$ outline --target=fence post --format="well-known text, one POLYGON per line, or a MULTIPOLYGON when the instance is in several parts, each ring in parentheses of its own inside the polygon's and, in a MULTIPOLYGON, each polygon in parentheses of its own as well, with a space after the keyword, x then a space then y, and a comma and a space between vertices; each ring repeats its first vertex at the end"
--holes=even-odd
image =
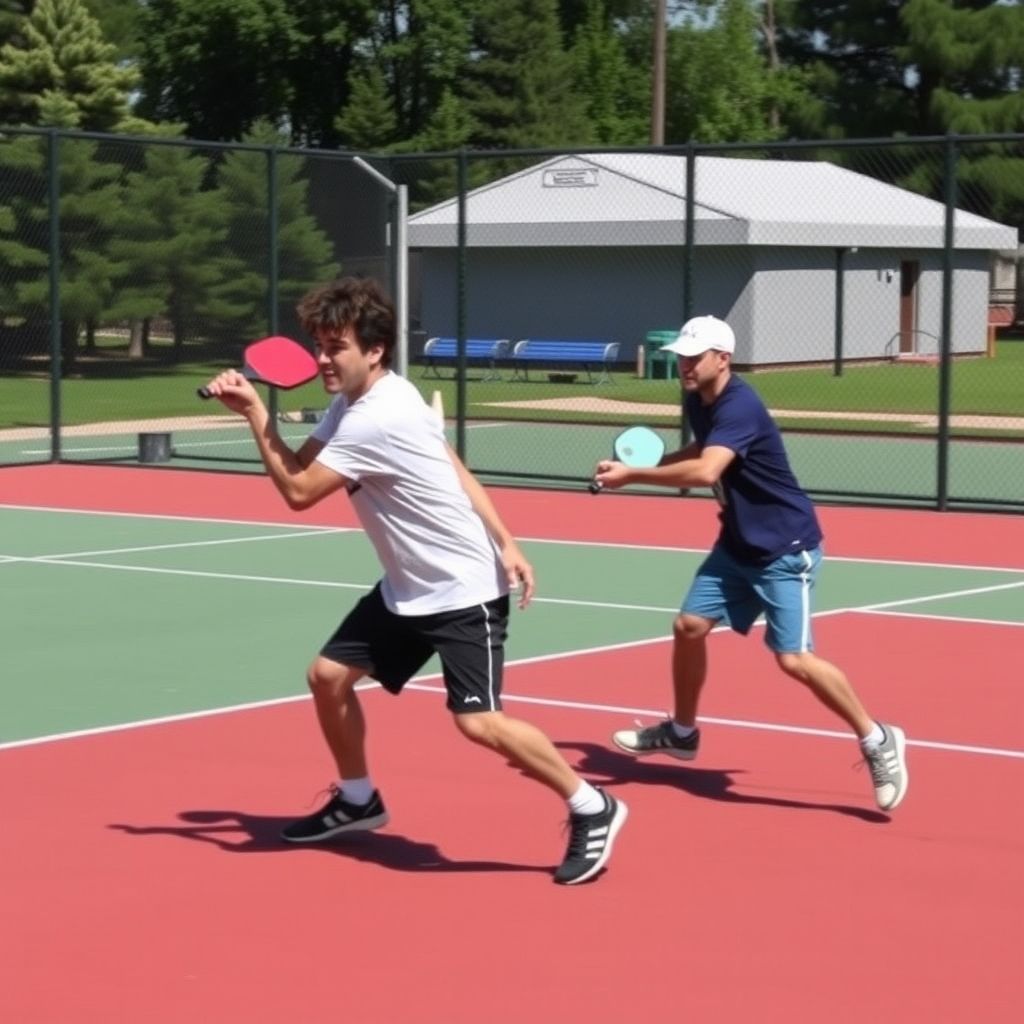
MULTIPOLYGON (((684 231, 683 278, 684 295, 683 300, 683 319, 684 323, 693 316, 693 266, 695 247, 696 167, 696 153, 693 141, 688 141, 686 149, 685 220, 684 231)), ((680 429, 681 449, 690 444, 691 434, 689 424, 685 417, 683 394, 681 389, 680 394, 680 429)), ((688 493, 688 489, 681 489, 682 494, 688 493)))
POLYGON ((841 376, 843 371, 843 338, 844 316, 844 267, 846 250, 842 247, 837 247, 835 251, 835 281, 834 342, 834 361, 833 372, 834 376, 841 376))
POLYGON ((61 458, 61 395, 62 373, 60 281, 61 272, 60 249, 60 216, 59 153, 59 134, 57 129, 50 129, 47 134, 49 242, 49 288, 50 354, 51 360, 50 377, 51 462, 59 462, 61 458))
MULTIPOLYGON (((277 335, 279 328, 279 306, 278 287, 279 265, 278 240, 279 231, 277 194, 278 186, 276 148, 272 145, 267 151, 268 259, 268 334, 277 335)), ((272 424, 276 422, 278 417, 278 389, 270 386, 268 409, 272 424)))
POLYGON ((394 243, 392 247, 395 302, 396 306, 396 341, 397 371, 408 378, 410 365, 409 348, 409 280, 407 252, 408 248, 408 186, 400 183, 396 188, 394 200, 395 218, 394 243))
MULTIPOLYGON (((395 358, 392 365, 396 372, 407 377, 409 372, 408 287, 408 191, 406 185, 398 184, 359 156, 354 156, 352 162, 389 191, 389 208, 388 243, 390 258, 390 285, 395 311, 395 358)), ((389 161, 388 168, 390 174, 394 174, 393 162, 389 161)))
POLYGON ((944 144, 944 192, 945 212, 941 313, 938 412, 937 473, 936 509, 943 511, 947 509, 949 494, 949 443, 952 360, 952 297, 955 208, 957 197, 956 177, 957 155, 955 135, 947 134, 944 144))
POLYGON ((466 209, 468 182, 468 160, 466 150, 461 148, 457 157, 457 203, 458 207, 456 273, 456 344, 457 348, 456 375, 456 450, 460 458, 466 462, 466 432, 465 428, 466 410, 466 366, 465 351, 466 329, 466 242, 467 238, 466 209))

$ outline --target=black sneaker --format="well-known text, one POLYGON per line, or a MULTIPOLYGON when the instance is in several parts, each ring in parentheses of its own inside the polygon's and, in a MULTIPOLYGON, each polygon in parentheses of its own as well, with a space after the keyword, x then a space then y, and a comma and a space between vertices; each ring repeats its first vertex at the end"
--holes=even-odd
POLYGON ((283 839, 290 842, 318 842, 342 833, 377 829, 386 824, 389 818, 378 791, 374 791, 368 803, 364 805, 352 804, 342 798, 340 789, 332 785, 330 789, 331 797, 323 807, 311 815, 297 820, 284 828, 281 834, 283 839))
POLYGON ((699 745, 700 732, 697 728, 685 739, 679 738, 674 731, 671 720, 667 718, 656 725, 632 730, 622 730, 613 734, 613 742, 621 749, 638 756, 663 753, 682 760, 691 760, 696 757, 699 745))
POLYGON ((595 814, 587 815, 571 814, 569 820, 570 838, 565 858, 554 874, 554 882, 568 885, 581 883, 595 876, 604 866, 610 857, 614 841, 628 814, 628 809, 625 803, 599 789, 605 802, 605 809, 595 814))

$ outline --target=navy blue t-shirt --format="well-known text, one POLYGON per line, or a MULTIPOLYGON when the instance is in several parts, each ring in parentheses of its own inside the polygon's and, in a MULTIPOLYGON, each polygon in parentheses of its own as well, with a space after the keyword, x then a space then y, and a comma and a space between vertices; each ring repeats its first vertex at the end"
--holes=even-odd
POLYGON ((812 502, 797 481, 791 469, 779 431, 758 394, 738 376, 732 375, 721 395, 710 405, 704 405, 696 392, 686 394, 685 413, 699 447, 718 446, 730 449, 736 456, 713 489, 721 507, 721 542, 739 560, 763 565, 785 554, 815 547, 821 542, 822 534, 812 502))

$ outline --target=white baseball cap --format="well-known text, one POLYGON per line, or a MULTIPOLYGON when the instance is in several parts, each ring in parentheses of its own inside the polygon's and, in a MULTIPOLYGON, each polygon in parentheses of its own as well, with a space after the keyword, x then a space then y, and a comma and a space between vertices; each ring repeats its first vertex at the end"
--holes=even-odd
POLYGON ((733 353, 735 348, 735 337, 733 331, 726 322, 711 315, 694 317, 683 325, 677 338, 669 344, 663 347, 662 351, 670 351, 678 355, 686 357, 696 356, 708 350, 714 350, 733 353))

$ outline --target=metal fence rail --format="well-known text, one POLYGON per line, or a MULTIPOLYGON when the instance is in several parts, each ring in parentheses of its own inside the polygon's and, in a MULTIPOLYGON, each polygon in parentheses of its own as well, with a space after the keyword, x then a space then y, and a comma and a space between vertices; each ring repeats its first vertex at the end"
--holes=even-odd
MULTIPOLYGON (((454 443, 470 467, 485 478, 515 484, 579 487, 618 424, 649 421, 680 441, 687 437, 673 361, 658 357, 657 346, 689 316, 711 312, 729 320, 739 338, 734 363, 762 394, 788 437, 798 475, 813 494, 830 501, 1024 509, 1024 342, 1018 342, 1017 247, 1024 209, 1013 184, 1024 171, 1024 135, 564 151, 539 150, 380 155, 8 128, 0 140, 0 465, 44 461, 151 461, 155 451, 175 464, 258 469, 251 444, 230 418, 192 402, 195 384, 238 359, 245 342, 267 333, 298 333, 293 306, 308 287, 339 273, 383 278, 395 294, 400 332, 399 365, 430 400, 437 391, 451 420, 454 443), (571 359, 516 374, 510 355, 527 338, 559 341, 549 352, 571 353, 573 342, 604 342, 617 358, 602 374, 584 373, 571 359), (425 375, 424 344, 434 337, 455 339, 454 355, 425 375), (468 341, 507 338, 507 353, 481 369, 468 341), (143 434, 168 434, 168 444, 143 451, 143 434)), ((324 401, 316 387, 270 398, 283 430, 301 438, 324 401)))

